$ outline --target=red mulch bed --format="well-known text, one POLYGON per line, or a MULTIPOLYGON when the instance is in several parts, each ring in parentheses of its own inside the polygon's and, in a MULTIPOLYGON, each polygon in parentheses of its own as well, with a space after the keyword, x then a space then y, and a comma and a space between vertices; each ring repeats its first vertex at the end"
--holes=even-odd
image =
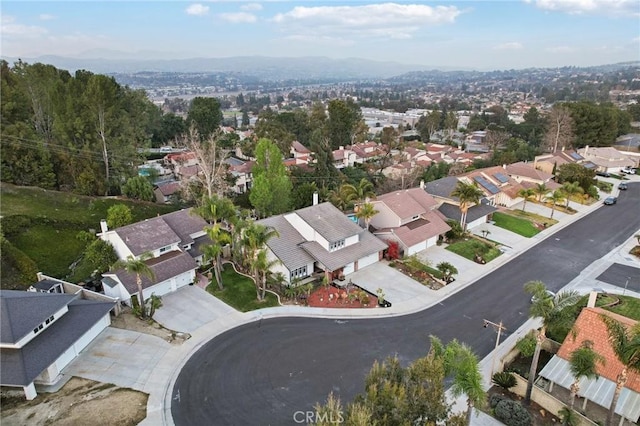
MULTIPOLYGON (((378 306, 378 301, 377 297, 367 293, 369 299, 369 303, 366 307, 357 299, 350 301, 347 294, 347 291, 333 286, 321 286, 313 292, 310 295, 307 300, 308 306, 313 307, 347 308, 373 308, 378 306)), ((356 287, 349 290, 349 293, 354 294, 359 294, 362 290, 356 287)))

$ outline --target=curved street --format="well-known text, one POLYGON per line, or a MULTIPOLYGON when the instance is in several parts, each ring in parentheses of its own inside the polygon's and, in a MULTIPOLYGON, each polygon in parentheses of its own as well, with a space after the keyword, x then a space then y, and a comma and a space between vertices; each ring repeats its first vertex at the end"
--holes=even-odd
POLYGON ((284 318, 266 319, 235 328, 209 341, 186 362, 174 385, 171 412, 175 425, 272 425, 295 424, 293 415, 297 411, 311 410, 316 402, 323 402, 331 390, 346 403, 363 390, 363 380, 373 362, 395 354, 405 363, 422 356, 428 351, 428 336, 433 333, 445 341, 455 338, 469 344, 481 359, 494 348, 496 334, 483 328, 483 318, 504 322, 508 330, 514 331, 528 319, 529 298, 522 290, 523 284, 531 280, 542 280, 552 290, 557 291, 579 275, 582 270, 618 246, 640 229, 640 183, 633 183, 619 199, 617 205, 601 207, 557 232, 527 251, 433 307, 414 314, 394 318, 340 320, 305 318, 284 318))

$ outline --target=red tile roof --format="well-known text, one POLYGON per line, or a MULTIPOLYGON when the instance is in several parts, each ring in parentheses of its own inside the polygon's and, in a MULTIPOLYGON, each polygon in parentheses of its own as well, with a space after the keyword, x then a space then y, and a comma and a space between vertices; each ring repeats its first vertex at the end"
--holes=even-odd
MULTIPOLYGON (((565 339, 557 355, 565 360, 569 360, 571 354, 575 349, 579 348, 583 341, 588 340, 593 341, 593 349, 605 358, 605 364, 597 364, 597 371, 599 375, 611 381, 616 382, 617 375, 622 371, 623 366, 615 354, 609 342, 609 335, 608 330, 600 315, 606 315, 618 321, 628 328, 634 326, 638 322, 631 319, 605 310, 600 308, 584 308, 580 314, 574 325, 575 337, 570 333, 565 339)), ((628 379, 625 387, 636 392, 640 393, 640 373, 630 370, 628 372, 628 379)))

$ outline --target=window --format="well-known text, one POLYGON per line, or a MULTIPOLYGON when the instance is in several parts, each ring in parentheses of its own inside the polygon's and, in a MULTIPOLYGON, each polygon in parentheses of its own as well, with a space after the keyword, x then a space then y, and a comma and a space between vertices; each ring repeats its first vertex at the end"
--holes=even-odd
POLYGON ((304 277, 308 276, 307 270, 307 266, 303 266, 305 267, 298 268, 292 271, 291 272, 291 279, 301 278, 304 277))
POLYGON ((412 220, 416 220, 419 219, 420 215, 416 215, 412 217, 412 220))
POLYGON ((160 254, 161 253, 164 253, 170 250, 171 247, 170 246, 166 246, 159 249, 160 254))
POLYGON ((33 334, 37 334, 40 330, 42 330, 44 326, 42 325, 44 324, 40 324, 38 327, 34 328, 33 332, 35 333, 33 334))
POLYGON ((339 249, 345 246, 345 241, 344 239, 342 240, 338 240, 340 241, 330 243, 329 247, 329 251, 334 251, 339 249))

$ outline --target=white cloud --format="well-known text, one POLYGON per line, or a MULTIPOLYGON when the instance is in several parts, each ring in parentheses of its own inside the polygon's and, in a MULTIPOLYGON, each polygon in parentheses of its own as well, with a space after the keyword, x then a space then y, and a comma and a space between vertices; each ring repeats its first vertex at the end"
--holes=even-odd
POLYGON ((13 36, 33 38, 43 35, 47 33, 47 29, 43 27, 26 25, 16 22, 15 17, 14 16, 2 16, 0 23, 0 33, 5 37, 9 37, 13 36))
POLYGON ((285 13, 276 14, 272 20, 290 32, 304 33, 310 28, 321 34, 338 34, 363 37, 380 36, 403 39, 409 38, 422 27, 433 25, 453 23, 462 11, 454 6, 431 6, 420 4, 408 4, 384 3, 353 6, 322 6, 314 7, 298 6, 285 13))
POLYGON ((520 50, 524 47, 523 46, 520 42, 506 42, 508 43, 504 43, 494 46, 493 49, 496 50, 520 50))
POLYGON ((263 9, 263 8, 262 4, 258 3, 250 3, 239 6, 241 7, 239 8, 244 11, 259 11, 263 9))
POLYGON ((208 14, 209 10, 209 6, 206 6, 199 3, 195 3, 188 6, 186 10, 185 10, 188 15, 201 16, 208 14))
POLYGON ((43 21, 47 21, 56 19, 56 16, 49 14, 40 14, 38 17, 39 20, 43 21))
POLYGON ((252 14, 244 12, 239 12, 235 13, 224 13, 217 15, 222 19, 232 23, 254 23, 257 21, 257 17, 252 14))
MULTIPOLYGON (((637 0, 534 0, 535 5, 540 8, 545 10, 565 12, 571 14, 590 14, 614 16, 625 16, 636 17, 640 16, 637 0)), ((527 1, 529 4, 531 1, 527 1)))

